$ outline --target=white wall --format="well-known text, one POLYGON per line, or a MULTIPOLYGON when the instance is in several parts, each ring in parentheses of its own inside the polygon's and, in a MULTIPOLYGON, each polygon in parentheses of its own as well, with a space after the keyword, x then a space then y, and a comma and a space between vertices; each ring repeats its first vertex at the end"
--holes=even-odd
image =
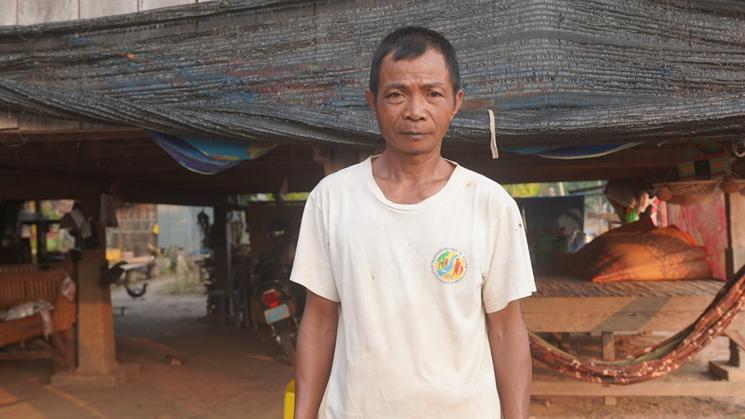
POLYGON ((0 25, 27 25, 48 22, 82 19, 129 13, 172 6, 196 3, 200 0, 0 0, 0 25))

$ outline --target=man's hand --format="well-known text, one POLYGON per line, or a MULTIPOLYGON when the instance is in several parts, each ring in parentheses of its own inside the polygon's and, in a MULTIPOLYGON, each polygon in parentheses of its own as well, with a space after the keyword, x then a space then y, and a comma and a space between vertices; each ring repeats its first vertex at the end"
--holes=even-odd
POLYGON ((522 318, 519 301, 511 301, 504 309, 497 312, 487 314, 487 327, 497 387, 504 419, 527 419, 530 400, 530 387, 532 376, 531 358, 528 333, 522 318))
POLYGON ((308 290, 305 308, 299 330, 297 344, 295 418, 300 419, 316 419, 322 399, 330 374, 337 332, 338 316, 338 303, 319 296, 308 290))

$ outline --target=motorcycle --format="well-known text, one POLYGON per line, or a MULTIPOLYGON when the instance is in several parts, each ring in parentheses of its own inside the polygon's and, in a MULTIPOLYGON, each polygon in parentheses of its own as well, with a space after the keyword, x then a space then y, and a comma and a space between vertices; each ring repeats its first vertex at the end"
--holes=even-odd
POLYGON ((288 284, 284 283, 279 280, 273 279, 260 282, 255 286, 255 295, 261 303, 263 311, 264 319, 271 330, 272 336, 276 341, 280 349, 288 359, 294 366, 296 356, 295 347, 297 335, 298 323, 295 317, 296 308, 291 290, 288 284))
POLYGON ((273 335, 282 351, 294 366, 295 360, 295 346, 299 321, 302 315, 305 303, 305 289, 301 286, 290 282, 289 277, 295 250, 295 237, 289 234, 289 221, 278 216, 270 222, 267 230, 268 248, 259 258, 253 277, 255 281, 254 294, 254 301, 260 300, 263 313, 263 318, 270 327, 273 335))

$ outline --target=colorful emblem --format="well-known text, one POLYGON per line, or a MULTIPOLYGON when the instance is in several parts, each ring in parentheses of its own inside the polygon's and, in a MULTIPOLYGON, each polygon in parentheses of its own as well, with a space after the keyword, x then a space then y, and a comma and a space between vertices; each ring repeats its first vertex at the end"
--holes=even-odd
POLYGON ((453 283, 462 279, 465 274, 467 266, 465 258, 458 250, 451 248, 446 248, 437 252, 432 262, 433 271, 439 280, 448 283, 453 283))

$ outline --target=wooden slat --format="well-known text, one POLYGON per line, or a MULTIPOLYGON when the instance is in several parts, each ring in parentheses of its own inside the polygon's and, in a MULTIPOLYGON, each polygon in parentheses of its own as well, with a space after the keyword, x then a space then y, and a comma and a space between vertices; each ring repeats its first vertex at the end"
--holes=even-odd
MULTIPOLYGON (((81 122, 79 121, 36 116, 37 115, 23 114, 18 119, 18 130, 41 131, 68 130, 81 130, 81 122)), ((28 1, 21 4, 29 3, 28 1)))
POLYGON ((39 271, 35 272, 10 272, 0 273, 0 307, 6 308, 15 304, 21 303, 38 299, 43 299, 51 303, 55 302, 61 282, 67 275, 62 271, 39 271))
POLYGON ((20 319, 15 320, 8 322, 0 322, 0 347, 23 340, 42 335, 43 331, 41 316, 38 314, 20 319))
POLYGON ((632 296, 649 297, 654 296, 661 297, 684 296, 714 296, 725 283, 717 279, 665 281, 631 281, 615 282, 599 284, 575 278, 564 276, 548 276, 544 275, 536 278, 537 293, 535 295, 541 297, 591 297, 620 296, 627 297, 632 296))
MULTIPOLYGON (((8 112, 0 112, 0 130, 13 130, 18 129, 19 125, 17 116, 15 114, 8 112)), ((3 6, 2 2, 8 0, 0 0, 0 23, 3 19, 3 6)))
POLYGON ((35 272, 39 270, 38 265, 34 264, 2 264, 0 267, 0 276, 2 273, 23 272, 35 272))
POLYGON ((22 25, 26 25, 49 22, 72 20, 79 19, 78 0, 43 0, 25 1, 19 1, 18 8, 18 24, 22 25))
POLYGON ((667 297, 623 297, 607 296, 599 297, 589 296, 567 297, 529 297, 520 303, 529 309, 524 310, 534 313, 552 313, 564 311, 583 313, 590 315, 600 315, 604 313, 625 313, 647 312, 654 313, 662 311, 672 313, 683 313, 690 312, 705 308, 713 299, 713 295, 707 296, 667 297))
POLYGON ((0 25, 17 25, 17 17, 18 11, 17 7, 18 0, 0 0, 0 25))
POLYGON ((83 19, 122 14, 138 12, 138 0, 80 0, 80 18, 83 19))
POLYGON ((683 397, 745 397, 745 384, 734 382, 704 380, 690 381, 652 381, 626 386, 602 386, 597 384, 575 381, 547 381, 537 380, 532 382, 531 395, 550 396, 658 396, 683 397))
POLYGON ((193 4, 198 2, 195 0, 139 0, 139 10, 141 11, 153 9, 158 8, 168 7, 186 4, 193 4))
POLYGON ((18 350, 16 351, 10 351, 0 352, 0 360, 18 360, 41 359, 48 359, 52 358, 52 350, 18 350))

